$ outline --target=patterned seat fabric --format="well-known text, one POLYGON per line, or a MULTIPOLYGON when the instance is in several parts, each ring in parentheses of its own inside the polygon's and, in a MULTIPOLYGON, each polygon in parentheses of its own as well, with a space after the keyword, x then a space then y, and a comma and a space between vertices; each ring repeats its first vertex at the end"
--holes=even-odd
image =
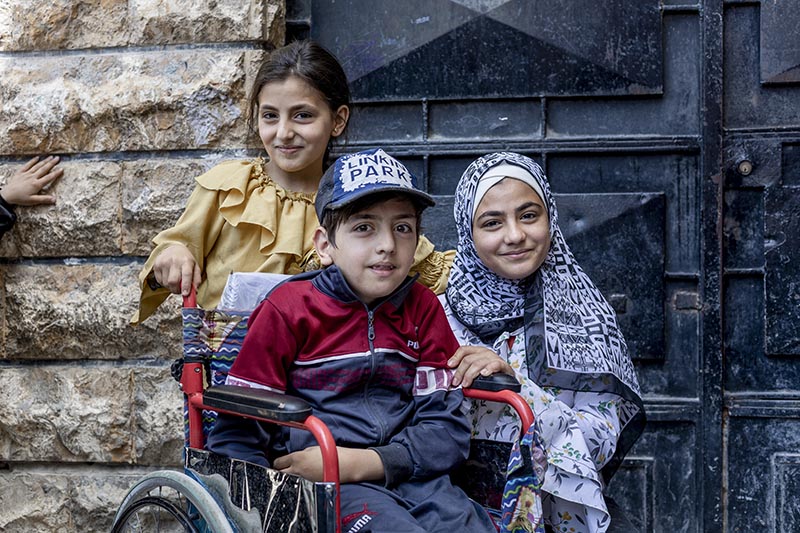
MULTIPOLYGON (((206 386, 220 385, 224 384, 229 371, 241 348, 246 333, 250 311, 242 312, 211 310, 196 308, 184 308, 182 312, 183 318, 183 339, 184 361, 193 362, 202 362, 206 371, 206 386)), ((205 441, 216 419, 217 412, 209 410, 203 410, 203 433, 205 441)), ((188 411, 185 405, 184 414, 184 425, 186 445, 189 445, 188 420, 188 411)))

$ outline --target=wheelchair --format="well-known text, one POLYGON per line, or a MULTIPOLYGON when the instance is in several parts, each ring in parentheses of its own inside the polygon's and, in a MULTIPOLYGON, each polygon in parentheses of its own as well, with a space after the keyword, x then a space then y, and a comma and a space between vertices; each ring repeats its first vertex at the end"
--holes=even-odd
MULTIPOLYGON (((312 414, 310 406, 300 399, 259 389, 225 385, 225 378, 243 342, 250 312, 206 310, 197 307, 194 293, 183 300, 184 355, 173 364, 172 371, 184 394, 185 432, 184 471, 162 470, 147 474, 129 490, 116 513, 112 533, 161 531, 230 533, 237 532, 340 533, 339 468, 335 441, 325 424, 312 414), (311 431, 321 449, 323 460, 323 482, 315 482, 243 461, 220 456, 204 450, 205 441, 218 412, 311 431)), ((510 444, 484 441, 477 447, 473 441, 470 457, 451 477, 471 498, 499 515, 510 444)), ((521 387, 510 375, 496 374, 475 381, 464 393, 466 397, 508 404, 520 417, 522 437, 535 420, 528 404, 518 393, 521 387)))

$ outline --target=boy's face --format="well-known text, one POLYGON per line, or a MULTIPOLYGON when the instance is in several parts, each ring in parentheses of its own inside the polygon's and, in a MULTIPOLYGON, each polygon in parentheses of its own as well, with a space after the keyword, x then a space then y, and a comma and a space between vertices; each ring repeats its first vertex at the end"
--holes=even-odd
POLYGON ((314 237, 314 242, 324 267, 334 263, 340 269, 351 288, 361 301, 369 305, 375 301, 392 293, 405 280, 412 265, 417 244, 416 224, 418 220, 414 206, 410 200, 399 198, 378 203, 356 213, 337 227, 335 236, 336 246, 332 244, 323 228, 318 228, 314 237))

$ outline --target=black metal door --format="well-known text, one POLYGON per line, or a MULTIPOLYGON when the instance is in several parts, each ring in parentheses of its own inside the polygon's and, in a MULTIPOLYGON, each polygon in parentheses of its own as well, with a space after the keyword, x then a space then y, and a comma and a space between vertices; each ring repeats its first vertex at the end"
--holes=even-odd
POLYGON ((426 232, 440 248, 455 246, 451 195, 464 168, 477 156, 496 150, 514 150, 533 157, 545 168, 557 197, 562 227, 577 258, 616 309, 636 363, 646 401, 649 426, 609 488, 644 531, 668 532, 800 530, 800 441, 797 356, 800 352, 800 271, 797 263, 800 201, 793 189, 800 186, 800 32, 800 9, 797 2, 698 0, 290 0, 287 4, 289 36, 312 35, 344 62, 356 101, 347 150, 381 145, 419 174, 439 205, 426 219, 426 232))
POLYGON ((725 181, 723 215, 724 255, 723 264, 725 383, 725 433, 728 464, 727 530, 732 531, 800 531, 800 3, 787 1, 733 2, 725 5, 724 71, 725 181))

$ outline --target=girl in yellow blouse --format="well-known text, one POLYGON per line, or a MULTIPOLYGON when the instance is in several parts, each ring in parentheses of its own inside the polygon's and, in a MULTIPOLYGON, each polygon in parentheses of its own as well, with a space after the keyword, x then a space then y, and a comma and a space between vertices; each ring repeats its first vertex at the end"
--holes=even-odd
MULTIPOLYGON (((171 293, 187 295, 193 285, 197 290, 197 305, 209 309, 218 304, 230 272, 260 272, 293 274, 318 267, 313 251, 312 237, 318 223, 314 207, 314 200, 332 140, 342 135, 348 123, 350 95, 345 73, 335 57, 313 41, 298 41, 272 52, 260 67, 248 103, 248 126, 257 131, 267 153, 267 160, 233 161, 221 164, 200 176, 183 214, 174 227, 161 232, 154 239, 155 247, 140 273, 141 293, 140 308, 131 321, 136 324, 148 317, 171 293)), ((422 237, 415 256, 415 270, 421 274, 420 280, 439 294, 445 289, 453 254, 434 252, 432 243, 422 237)))

